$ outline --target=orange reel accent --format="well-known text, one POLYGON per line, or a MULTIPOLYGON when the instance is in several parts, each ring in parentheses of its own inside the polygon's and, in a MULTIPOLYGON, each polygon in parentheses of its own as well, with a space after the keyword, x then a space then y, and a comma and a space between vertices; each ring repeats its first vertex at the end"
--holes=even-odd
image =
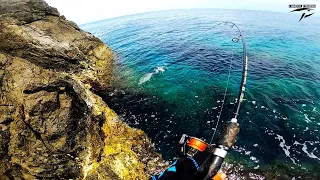
POLYGON ((199 139, 194 137, 190 137, 188 144, 189 146, 202 152, 206 149, 207 145, 205 142, 199 139))
POLYGON ((212 179, 213 180, 226 180, 227 176, 226 174, 222 172, 218 172, 212 179))

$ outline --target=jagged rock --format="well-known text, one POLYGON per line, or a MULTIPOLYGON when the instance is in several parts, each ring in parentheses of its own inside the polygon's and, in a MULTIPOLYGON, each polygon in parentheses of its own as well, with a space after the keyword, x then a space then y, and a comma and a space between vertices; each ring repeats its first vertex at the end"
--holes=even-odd
POLYGON ((130 127, 121 121, 117 115, 107 106, 99 96, 92 92, 106 90, 111 86, 113 65, 112 52, 108 47, 92 35, 81 30, 75 23, 65 20, 56 9, 49 6, 42 0, 0 0, 0 152, 0 179, 140 179, 147 179, 148 175, 163 169, 166 165, 160 155, 156 154, 150 141, 144 132, 130 127))

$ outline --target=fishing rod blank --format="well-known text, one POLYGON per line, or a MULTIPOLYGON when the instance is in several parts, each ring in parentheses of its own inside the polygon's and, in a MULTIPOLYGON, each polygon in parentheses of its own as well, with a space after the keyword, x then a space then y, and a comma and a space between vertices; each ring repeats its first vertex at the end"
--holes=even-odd
MULTIPOLYGON (((245 38, 238 26, 232 22, 221 22, 223 23, 233 25, 230 27, 236 27, 239 33, 239 37, 241 37, 243 48, 243 62, 241 83, 237 100, 236 111, 234 112, 234 116, 231 120, 231 121, 226 124, 223 130, 217 143, 216 148, 212 151, 213 155, 212 159, 207 158, 209 159, 206 160, 211 162, 210 165, 209 170, 207 174, 204 179, 204 180, 208 180, 212 178, 218 171, 220 169, 225 157, 226 157, 228 150, 231 149, 240 130, 239 124, 238 124, 237 120, 242 102, 244 97, 245 88, 247 76, 248 64, 248 59, 245 38)), ((233 38, 232 41, 235 42, 239 42, 233 38)), ((215 133, 214 131, 212 138, 213 139, 215 133)), ((226 91, 224 97, 224 99, 226 95, 226 91)), ((219 122, 218 120, 217 125, 219 122)))

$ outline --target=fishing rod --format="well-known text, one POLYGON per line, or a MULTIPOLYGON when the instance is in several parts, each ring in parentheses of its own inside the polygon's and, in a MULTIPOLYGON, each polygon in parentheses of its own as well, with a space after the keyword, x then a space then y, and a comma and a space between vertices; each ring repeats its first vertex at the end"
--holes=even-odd
POLYGON ((220 113, 219 113, 216 125, 210 143, 207 143, 201 139, 183 134, 179 142, 179 153, 181 157, 170 166, 167 170, 156 176, 153 176, 149 179, 154 180, 207 180, 212 179, 218 180, 225 179, 225 175, 218 173, 225 158, 228 152, 232 147, 240 130, 240 127, 238 121, 239 112, 244 98, 245 87, 247 78, 248 64, 247 48, 246 45, 245 38, 239 27, 234 22, 225 21, 212 26, 215 27, 222 24, 231 25, 230 28, 236 27, 239 34, 239 36, 232 39, 233 42, 237 42, 241 39, 243 50, 243 56, 242 75, 239 92, 236 101, 236 111, 232 113, 234 114, 230 121, 226 123, 215 145, 211 144, 214 138, 220 119, 227 92, 230 76, 233 54, 230 63, 229 74, 220 113))

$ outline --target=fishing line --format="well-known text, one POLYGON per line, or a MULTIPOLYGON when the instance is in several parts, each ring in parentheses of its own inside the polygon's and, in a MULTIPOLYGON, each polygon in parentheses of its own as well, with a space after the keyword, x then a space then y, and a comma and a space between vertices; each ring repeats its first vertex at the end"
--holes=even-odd
MULTIPOLYGON (((239 42, 240 37, 242 39, 243 47, 244 59, 243 62, 243 71, 241 84, 239 94, 237 99, 236 99, 238 104, 237 106, 237 110, 235 114, 235 118, 237 118, 239 111, 240 105, 243 99, 243 93, 245 89, 244 87, 246 83, 247 69, 247 54, 245 41, 241 31, 240 30, 237 25, 232 22, 225 21, 223 22, 218 23, 210 28, 211 29, 215 27, 223 24, 228 25, 226 24, 231 24, 230 28, 233 29, 233 27, 236 27, 238 31, 239 35, 239 37, 236 37, 232 38, 232 42, 236 43, 239 42)), ((228 87, 230 79, 231 73, 232 65, 234 54, 234 47, 232 50, 232 54, 229 66, 229 69, 227 83, 224 93, 223 99, 220 111, 218 115, 217 123, 216 124, 210 143, 211 144, 215 135, 217 128, 218 125, 220 121, 226 97, 228 87)))
POLYGON ((223 99, 220 111, 218 115, 218 117, 216 125, 214 129, 214 131, 209 144, 212 144, 212 142, 214 138, 215 134, 217 130, 218 125, 220 121, 221 116, 223 109, 226 98, 226 96, 228 88, 230 78, 231 74, 232 64, 233 60, 234 48, 232 51, 232 56, 230 61, 229 70, 228 76, 227 83, 224 93, 223 99))
MULTIPOLYGON (((233 121, 237 122, 237 118, 239 114, 241 104, 243 100, 246 82, 248 65, 248 61, 246 45, 244 36, 239 28, 235 23, 231 22, 222 22, 212 26, 215 27, 222 24, 228 25, 226 24, 231 24, 230 28, 236 27, 239 33, 239 38, 235 37, 231 40, 234 42, 239 42, 240 37, 241 38, 243 47, 243 66, 242 75, 239 93, 237 98, 236 100, 237 108, 235 113, 234 111, 234 114, 233 121)), ((225 101, 226 95, 227 90, 229 83, 231 68, 233 57, 234 50, 233 48, 232 54, 232 58, 230 62, 229 72, 226 89, 225 88, 224 98, 221 109, 220 108, 220 113, 218 114, 218 118, 217 123, 212 136, 210 143, 211 144, 214 138, 217 128, 218 125, 220 121, 220 119, 225 101)))
MULTIPOLYGON (((233 120, 234 118, 237 122, 237 118, 239 114, 241 103, 242 103, 245 89, 247 75, 248 63, 247 51, 246 47, 245 38, 242 33, 238 26, 234 23, 233 22, 225 21, 220 22, 216 21, 218 23, 211 27, 207 30, 204 32, 211 30, 216 27, 220 25, 226 25, 230 24, 230 28, 232 29, 236 27, 239 34, 238 37, 234 37, 232 38, 232 42, 236 43, 240 41, 240 39, 241 39, 243 51, 243 61, 242 76, 241 80, 239 93, 235 103, 236 107, 236 111, 232 113, 235 115, 234 116, 233 120)), ((230 61, 228 74, 227 85, 224 92, 223 100, 222 104, 215 127, 210 143, 211 144, 213 140, 217 130, 221 117, 226 98, 228 87, 230 80, 232 66, 234 55, 235 47, 233 47, 232 52, 232 56, 230 61)), ((115 54, 115 58, 117 59, 121 59, 121 51, 117 50, 113 50, 113 52, 117 52, 115 54)), ((188 59, 183 59, 185 60, 180 60, 177 62, 170 63, 170 64, 166 66, 168 67, 176 63, 184 61, 188 59)))

